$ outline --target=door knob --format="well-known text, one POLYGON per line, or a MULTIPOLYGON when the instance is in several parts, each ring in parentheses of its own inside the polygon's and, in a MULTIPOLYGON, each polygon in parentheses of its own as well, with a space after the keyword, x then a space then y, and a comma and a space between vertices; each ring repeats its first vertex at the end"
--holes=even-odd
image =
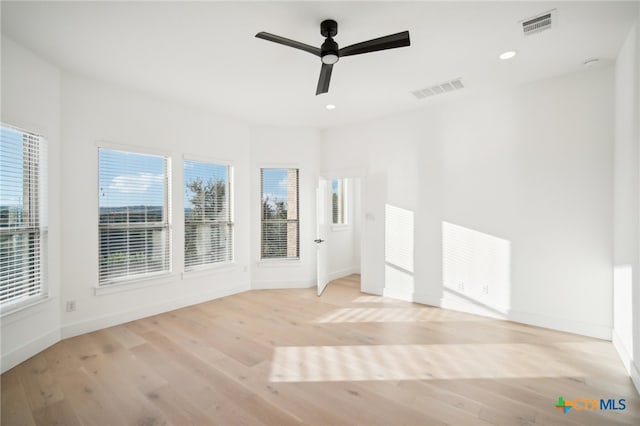
POLYGON ((314 242, 319 244, 320 243, 324 242, 324 240, 320 239, 315 239, 314 242))

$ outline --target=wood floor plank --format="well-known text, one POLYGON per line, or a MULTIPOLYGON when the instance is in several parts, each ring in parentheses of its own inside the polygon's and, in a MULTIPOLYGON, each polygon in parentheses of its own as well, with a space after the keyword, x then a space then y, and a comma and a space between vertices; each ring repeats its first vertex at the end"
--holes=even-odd
POLYGON ((311 288, 250 291, 64 340, 1 375, 1 420, 3 425, 302 425, 530 425, 580 426, 640 424, 640 399, 610 342, 586 337, 361 293, 358 274, 330 282, 321 298, 311 288), (554 407, 559 395, 569 400, 577 398, 626 399, 625 411, 594 410, 562 412, 554 407))
POLYGON ((1 400, 0 415, 0 424, 5 425, 13 425, 28 426, 36 424, 34 420, 27 396, 21 383, 19 370, 16 367, 2 374, 0 385, 1 400))
POLYGON ((78 426, 81 424, 68 400, 60 400, 54 403, 46 405, 39 409, 34 411, 34 417, 37 425, 58 426, 78 426))
POLYGON ((35 412, 64 399, 64 395, 58 385, 54 382, 54 378, 49 373, 48 364, 43 354, 40 353, 16 367, 19 373, 21 381, 28 399, 31 410, 35 412))

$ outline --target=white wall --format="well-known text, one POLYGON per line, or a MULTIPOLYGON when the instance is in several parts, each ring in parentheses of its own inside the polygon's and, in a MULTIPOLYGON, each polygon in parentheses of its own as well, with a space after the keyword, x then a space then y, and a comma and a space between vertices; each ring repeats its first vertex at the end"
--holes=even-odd
POLYGON ((614 177, 614 315, 613 342, 636 386, 640 391, 640 201, 640 106, 640 34, 637 25, 630 32, 618 55, 616 63, 615 114, 614 177))
POLYGON ((610 66, 507 89, 475 94, 416 112, 327 131, 323 135, 323 169, 366 168, 365 214, 362 277, 364 290, 518 321, 605 338, 611 338, 612 298, 612 217, 613 71, 610 66))
POLYGON ((190 108, 64 72, 62 79, 62 164, 62 202, 64 209, 62 224, 62 260, 63 302, 75 299, 77 311, 62 313, 63 338, 138 318, 249 289, 250 285, 249 261, 250 183, 250 131, 247 125, 232 119, 190 108), (133 284, 129 284, 102 291, 96 291, 98 280, 98 145, 119 144, 125 149, 142 149, 169 155, 172 161, 172 272, 170 276, 133 284), (231 163, 234 167, 235 265, 224 268, 183 274, 183 191, 182 160, 184 154, 207 160, 219 160, 231 163))
POLYGON ((2 36, 2 66, 1 70, 2 86, 1 122, 43 135, 48 142, 49 160, 48 175, 48 264, 47 281, 50 297, 45 301, 35 306, 1 317, 1 372, 5 371, 42 350, 60 339, 60 163, 60 74, 57 69, 7 38, 2 36))
POLYGON ((315 196, 318 178, 319 162, 319 131, 309 128, 287 128, 260 126, 252 128, 251 147, 251 187, 250 191, 251 231, 251 244, 252 289, 279 288, 304 288, 316 285, 316 249, 314 241, 316 233, 316 203, 315 196), (260 179, 260 168, 299 168, 300 260, 260 260, 260 214, 261 208, 260 179))

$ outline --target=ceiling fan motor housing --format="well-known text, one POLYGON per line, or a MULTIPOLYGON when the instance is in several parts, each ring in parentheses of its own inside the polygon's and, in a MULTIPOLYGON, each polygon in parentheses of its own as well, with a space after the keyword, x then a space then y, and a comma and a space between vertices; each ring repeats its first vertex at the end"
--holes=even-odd
POLYGON ((321 47, 321 59, 323 63, 328 64, 333 64, 337 62, 339 58, 338 50, 338 44, 331 38, 327 38, 321 47))
POLYGON ((324 20, 321 24, 321 34, 327 38, 321 46, 321 60, 323 64, 333 65, 339 61, 339 45, 332 39, 337 33, 337 22, 333 20, 324 20))
POLYGON ((321 26, 321 34, 325 37, 334 37, 337 35, 338 29, 337 21, 329 19, 327 20, 322 21, 321 26))

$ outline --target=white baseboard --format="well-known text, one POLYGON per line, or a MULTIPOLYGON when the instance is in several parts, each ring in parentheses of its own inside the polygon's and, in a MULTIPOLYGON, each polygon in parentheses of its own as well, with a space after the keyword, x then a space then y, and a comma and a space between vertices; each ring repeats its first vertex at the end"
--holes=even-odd
POLYGON ((612 332, 612 342, 618 354, 634 385, 639 395, 640 393, 640 370, 630 355, 628 348, 625 347, 621 339, 614 329, 612 332))
POLYGON ((633 361, 630 356, 628 348, 624 345, 622 340, 616 331, 612 328, 612 343, 630 377, 632 372, 632 367, 633 361))
POLYGON ((142 306, 133 310, 119 312, 64 325, 61 330, 62 338, 64 339, 102 329, 158 314, 205 302, 230 295, 250 290, 249 283, 243 283, 217 288, 215 292, 211 292, 200 294, 147 306, 142 306))
POLYGON ((383 295, 383 288, 375 287, 368 287, 364 285, 361 288, 361 292, 367 294, 381 296, 383 295))
POLYGON ((359 272, 359 268, 355 267, 348 267, 350 268, 346 268, 332 272, 329 273, 328 276, 329 281, 331 281, 351 275, 359 272))
POLYGON ((631 365, 631 374, 630 374, 632 381, 633 382, 637 392, 640 396, 640 367, 638 367, 637 362, 633 362, 631 365))
POLYGON ((446 298, 439 295, 424 293, 413 293, 415 294, 405 296, 412 297, 415 302, 439 307, 493 318, 504 319, 529 325, 588 336, 606 340, 612 340, 611 325, 604 325, 553 317, 510 309, 505 307, 491 307, 455 299, 446 298))
POLYGON ((510 310, 508 317, 509 320, 535 326, 592 337, 612 341, 611 324, 605 325, 554 317, 512 310, 510 310))
POLYGON ((263 280, 259 281, 253 281, 251 285, 251 290, 283 289, 298 289, 315 287, 317 283, 315 280, 293 280, 289 281, 285 280, 263 280))
POLYGON ((1 373, 5 372, 42 351, 60 341, 61 339, 61 330, 56 328, 7 353, 2 355, 0 366, 1 373))
POLYGON ((382 296, 405 301, 409 301, 411 302, 416 301, 415 293, 401 290, 384 287, 382 290, 382 296))

